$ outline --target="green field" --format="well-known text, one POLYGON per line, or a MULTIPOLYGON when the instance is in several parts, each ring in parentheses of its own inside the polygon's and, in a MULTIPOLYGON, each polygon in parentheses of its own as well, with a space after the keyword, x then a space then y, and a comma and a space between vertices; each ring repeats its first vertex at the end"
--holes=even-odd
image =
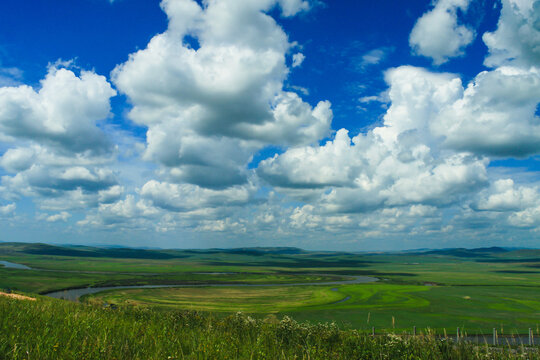
POLYGON ((154 308, 159 311, 182 310, 196 310, 223 316, 240 310, 259 318, 272 314, 280 318, 286 314, 298 320, 314 323, 335 321, 340 327, 369 331, 372 326, 382 330, 405 330, 414 327, 453 331, 459 327, 472 334, 490 334, 494 326, 505 334, 524 333, 531 327, 537 334, 540 321, 540 250, 506 250, 498 248, 473 250, 457 249, 440 251, 400 253, 358 253, 310 252, 292 248, 267 248, 220 250, 142 250, 118 248, 108 249, 85 247, 58 247, 41 244, 0 243, 0 259, 29 266, 33 270, 17 270, 0 267, 0 287, 35 294, 70 288, 121 285, 167 284, 230 285, 222 286, 146 289, 125 289, 103 292, 84 297, 82 301, 94 304, 113 304, 125 307, 154 308), (360 284, 320 285, 314 284, 349 279, 348 275, 365 275, 379 278, 378 283, 360 284), (235 286, 239 284, 274 285, 257 287, 235 286), (304 286, 278 286, 295 283, 312 283, 304 286))
POLYGON ((242 287, 219 288, 215 287, 195 288, 134 289, 109 291, 85 297, 85 300, 95 304, 104 303, 133 306, 170 308, 229 313, 239 311, 254 314, 287 314, 299 320, 331 322, 335 321, 347 327, 370 330, 373 325, 379 329, 396 329, 403 330, 414 326, 442 331, 447 328, 450 332, 457 327, 474 334, 488 334, 494 326, 509 334, 518 332, 525 333, 529 327, 537 328, 540 321, 540 300, 537 288, 518 287, 468 286, 434 286, 371 284, 360 285, 283 287, 250 288, 242 287))
POLYGON ((134 289, 109 291, 86 297, 86 301, 98 304, 105 302, 109 303, 136 306, 156 306, 172 308, 214 312, 231 312, 240 311, 250 313, 260 313, 264 314, 277 313, 299 309, 319 307, 343 300, 346 296, 327 287, 303 286, 296 287, 233 287, 219 288, 213 287, 191 288, 134 289))
POLYGON ((457 343, 426 333, 413 337, 390 334, 373 336, 354 330, 341 330, 334 324, 309 324, 297 322, 288 317, 279 320, 271 314, 259 320, 240 313, 217 318, 211 313, 174 310, 162 311, 157 308, 121 307, 115 309, 87 304, 76 303, 38 296, 36 301, 14 300, 0 296, 0 359, 190 359, 194 360, 219 359, 307 359, 316 360, 339 359, 417 359, 506 360, 523 359, 540 360, 539 348, 520 345, 511 347, 492 347, 484 344, 478 345, 467 342, 457 343))

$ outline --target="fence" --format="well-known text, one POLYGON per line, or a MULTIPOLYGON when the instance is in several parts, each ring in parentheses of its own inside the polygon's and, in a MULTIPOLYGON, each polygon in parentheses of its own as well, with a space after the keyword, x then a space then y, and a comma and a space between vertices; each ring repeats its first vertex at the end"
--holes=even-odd
MULTIPOLYGON (((535 337, 532 328, 528 328, 528 334, 516 334, 518 333, 507 335, 499 334, 498 328, 493 328, 492 334, 480 334, 470 335, 458 327, 457 326, 455 336, 449 336, 445 330, 443 334, 434 334, 433 330, 428 330, 429 334, 437 336, 443 339, 452 340, 456 342, 464 341, 466 342, 481 343, 489 345, 502 345, 515 346, 524 345, 533 346, 540 345, 540 337, 535 337)), ((423 336, 425 334, 422 333, 418 335, 416 326, 413 326, 412 331, 409 333, 396 334, 405 337, 423 336)), ((383 336, 388 334, 388 332, 381 332, 377 333, 375 327, 372 327, 372 336, 383 336)))

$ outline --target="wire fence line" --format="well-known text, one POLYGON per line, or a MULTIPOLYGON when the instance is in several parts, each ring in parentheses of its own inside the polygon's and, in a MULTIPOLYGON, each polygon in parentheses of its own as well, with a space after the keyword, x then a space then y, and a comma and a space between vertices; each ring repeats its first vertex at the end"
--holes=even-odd
POLYGON ((450 341, 459 342, 468 342, 481 344, 506 346, 517 346, 521 345, 532 346, 536 346, 540 345, 540 336, 535 336, 533 329, 529 328, 527 334, 511 333, 513 334, 505 334, 499 332, 497 328, 493 328, 492 334, 474 334, 473 336, 457 326, 455 334, 448 334, 444 328, 443 333, 438 333, 431 329, 427 329, 426 332, 418 332, 416 326, 413 326, 411 332, 406 331, 401 333, 391 332, 384 330, 377 331, 376 327, 372 327, 371 332, 371 336, 386 336, 390 334, 397 336, 408 338, 427 335, 436 337, 450 341))

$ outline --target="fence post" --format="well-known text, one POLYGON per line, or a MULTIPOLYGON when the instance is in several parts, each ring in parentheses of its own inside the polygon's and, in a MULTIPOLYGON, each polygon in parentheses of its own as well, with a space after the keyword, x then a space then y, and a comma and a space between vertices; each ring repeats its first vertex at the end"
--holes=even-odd
POLYGON ((372 330, 372 336, 375 337, 375 328, 373 325, 372 330))
POLYGON ((534 343, 533 339, 533 335, 532 328, 529 328, 529 344, 531 347, 534 343))
POLYGON ((497 345, 497 332, 496 328, 493 328, 493 345, 497 345))
POLYGON ((456 342, 459 342, 460 340, 460 336, 459 327, 457 327, 456 336, 456 342))
POLYGON ((413 336, 416 336, 416 326, 413 326, 413 336))

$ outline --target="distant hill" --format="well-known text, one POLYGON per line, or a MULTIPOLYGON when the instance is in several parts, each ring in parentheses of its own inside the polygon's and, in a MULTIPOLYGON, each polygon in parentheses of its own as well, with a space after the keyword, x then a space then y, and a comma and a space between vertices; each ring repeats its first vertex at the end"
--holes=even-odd
MULTIPOLYGON (((354 255, 355 253, 339 251, 309 251, 294 247, 252 247, 230 248, 194 249, 173 249, 135 248, 113 245, 94 246, 76 245, 53 245, 41 243, 0 242, 0 254, 24 253, 29 254, 59 256, 128 258, 141 259, 163 259, 184 258, 199 254, 229 254, 254 256, 273 255, 299 255, 322 256, 354 255)), ((366 255, 387 253, 391 254, 424 255, 433 255, 450 256, 464 258, 476 258, 507 257, 526 258, 540 255, 540 249, 523 249, 496 247, 484 247, 475 249, 459 248, 433 249, 420 249, 400 251, 383 251, 375 253, 362 253, 366 255)))
POLYGON ((300 248, 290 247, 247 247, 245 248, 233 248, 229 249, 219 248, 207 249, 203 249, 181 250, 185 252, 201 254, 202 253, 213 253, 211 254, 220 253, 230 254, 245 255, 268 255, 273 254, 278 255, 287 255, 296 254, 311 253, 300 248))
POLYGON ((501 247, 484 247, 482 248, 467 249, 465 248, 453 248, 447 249, 433 250, 418 252, 418 254, 433 255, 442 255, 458 257, 466 258, 479 257, 483 257, 488 256, 510 252, 506 249, 501 247))
POLYGON ((307 251, 293 247, 264 247, 221 249, 204 249, 184 250, 178 249, 174 250, 134 248, 118 246, 97 247, 80 245, 52 245, 41 243, 26 243, 6 242, 0 244, 0 252, 5 254, 16 253, 21 253, 41 255, 64 256, 91 257, 129 258, 146 259, 162 259, 183 258, 188 257, 193 254, 214 254, 218 253, 229 254, 258 256, 274 254, 277 255, 288 255, 308 253, 307 251))
POLYGON ((166 259, 187 257, 187 255, 169 251, 137 249, 131 248, 103 248, 84 246, 57 246, 40 243, 0 243, 0 251, 5 254, 16 253, 21 253, 41 255, 62 256, 91 257, 131 258, 138 259, 166 259))

